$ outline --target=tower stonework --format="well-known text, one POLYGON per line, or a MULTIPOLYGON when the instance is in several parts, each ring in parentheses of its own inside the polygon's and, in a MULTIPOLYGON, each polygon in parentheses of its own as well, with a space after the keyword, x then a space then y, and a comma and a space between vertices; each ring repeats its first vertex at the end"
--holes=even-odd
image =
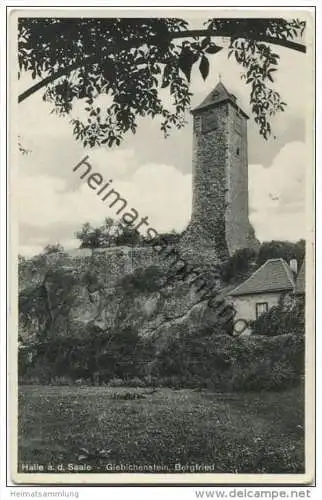
POLYGON ((192 111, 193 117, 193 187, 192 216, 187 232, 190 242, 197 249, 203 249, 211 253, 218 258, 223 258, 233 254, 238 249, 258 246, 248 215, 248 169, 247 146, 247 123, 248 117, 238 105, 235 96, 228 92, 220 81, 217 86, 199 106, 192 111))

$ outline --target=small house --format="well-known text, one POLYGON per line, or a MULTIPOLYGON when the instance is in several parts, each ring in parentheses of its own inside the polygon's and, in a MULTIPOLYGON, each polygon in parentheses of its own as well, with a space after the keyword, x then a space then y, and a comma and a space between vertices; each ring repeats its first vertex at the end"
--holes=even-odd
MULTIPOLYGON (((244 324, 255 320, 264 313, 268 311, 274 306, 278 305, 282 297, 285 304, 291 304, 294 302, 295 282, 295 273, 284 259, 280 258, 276 258, 268 260, 261 266, 247 279, 231 291, 229 293, 229 300, 233 306, 236 312, 234 320, 236 323, 239 319, 244 324)), ((247 327, 247 331, 243 329, 243 335, 251 334, 251 329, 247 327)))

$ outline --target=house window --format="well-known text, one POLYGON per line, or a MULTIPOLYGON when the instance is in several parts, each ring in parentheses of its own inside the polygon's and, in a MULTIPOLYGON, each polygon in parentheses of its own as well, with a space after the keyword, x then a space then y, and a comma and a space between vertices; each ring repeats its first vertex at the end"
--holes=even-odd
POLYGON ((259 302, 261 303, 256 303, 256 319, 258 319, 262 314, 267 312, 268 310, 268 303, 266 302, 259 302))

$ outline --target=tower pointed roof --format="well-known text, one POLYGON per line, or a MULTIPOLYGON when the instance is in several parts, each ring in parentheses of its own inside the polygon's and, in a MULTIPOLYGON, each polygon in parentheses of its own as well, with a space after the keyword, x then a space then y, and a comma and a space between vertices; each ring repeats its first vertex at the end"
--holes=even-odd
POLYGON ((237 104, 237 100, 235 96, 227 90, 227 89, 220 80, 216 86, 201 103, 201 104, 192 110, 192 115, 200 111, 208 108, 213 107, 221 103, 228 101, 241 112, 243 113, 246 118, 249 118, 246 114, 237 104))

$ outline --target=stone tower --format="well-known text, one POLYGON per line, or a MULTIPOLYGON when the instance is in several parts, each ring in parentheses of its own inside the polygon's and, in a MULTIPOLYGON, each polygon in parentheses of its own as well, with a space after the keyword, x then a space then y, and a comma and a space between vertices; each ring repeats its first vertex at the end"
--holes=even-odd
POLYGON ((191 245, 198 251, 205 251, 217 258, 223 258, 233 254, 238 249, 249 247, 257 248, 258 244, 248 218, 248 169, 247 146, 247 115, 239 106, 235 96, 228 91, 220 81, 216 87, 199 106, 192 111, 193 119, 193 188, 192 217, 184 239, 189 240, 191 245))

